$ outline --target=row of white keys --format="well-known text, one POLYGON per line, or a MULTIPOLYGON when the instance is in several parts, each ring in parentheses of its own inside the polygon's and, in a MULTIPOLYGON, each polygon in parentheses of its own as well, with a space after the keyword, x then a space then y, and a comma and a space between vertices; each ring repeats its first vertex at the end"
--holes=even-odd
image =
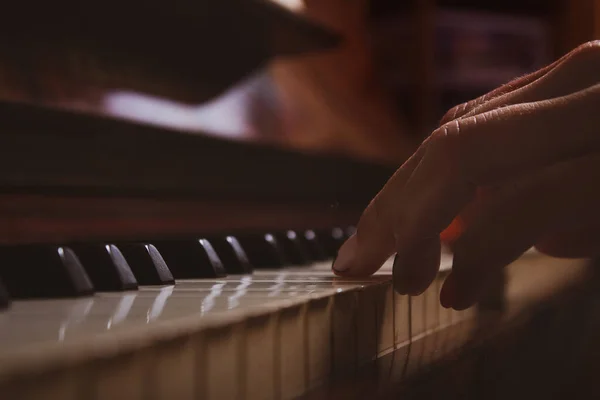
MULTIPOLYGON (((141 287, 139 291, 123 293, 99 293, 94 297, 73 300, 17 301, 9 312, 2 314, 0 333, 1 352, 35 343, 54 341, 66 343, 121 332, 148 324, 164 322, 176 325, 182 320, 221 315, 238 310, 260 310, 269 308, 275 312, 257 312, 257 317, 216 330, 216 335, 206 332, 200 341, 192 340, 190 335, 182 335, 180 347, 156 346, 153 356, 172 361, 157 364, 152 373, 156 393, 180 390, 184 393, 201 392, 211 399, 229 395, 266 398, 294 396, 326 379, 333 373, 346 369, 351 369, 409 341, 408 298, 393 293, 390 280, 391 263, 386 264, 376 277, 364 281, 346 280, 331 276, 330 263, 322 263, 309 268, 291 268, 279 271, 257 271, 253 276, 229 277, 218 280, 180 280, 175 287, 141 287), (185 359, 187 375, 176 375, 183 370, 168 371, 164 366, 172 365, 174 353, 185 359), (247 363, 241 376, 232 365, 247 363), (239 345, 246 349, 240 362, 239 345), (264 354, 274 355, 265 359, 264 354)), ((141 364, 133 362, 131 374, 144 377, 148 374, 139 371, 141 364)), ((135 385, 130 385, 132 398, 136 396, 135 385)), ((98 390, 112 386, 98 384, 98 390)))
POLYGON ((269 272, 257 279, 251 276, 229 277, 224 280, 179 281, 175 287, 141 287, 139 291, 120 293, 98 293, 90 298, 67 300, 17 301, 9 312, 3 314, 2 327, 0 334, 3 351, 42 342, 66 342, 84 337, 92 337, 121 329, 153 322, 174 320, 175 324, 178 318, 194 317, 199 318, 209 314, 222 313, 241 308, 259 308, 293 299, 307 300, 311 297, 332 295, 339 292, 361 286, 356 283, 341 283, 332 285, 331 279, 310 277, 286 280, 286 276, 278 272, 269 272))
POLYGON ((90 297, 75 299, 15 301, 12 308, 0 315, 0 322, 4 328, 0 330, 0 348, 11 348, 30 341, 29 336, 22 336, 21 332, 31 333, 32 337, 41 340, 53 340, 64 341, 74 336, 85 335, 94 335, 123 326, 146 324, 156 321, 166 320, 193 315, 199 317, 212 313, 221 313, 240 308, 252 308, 283 300, 289 300, 358 287, 361 283, 349 282, 334 282, 327 277, 320 278, 308 277, 288 277, 285 273, 269 272, 261 276, 231 276, 224 279, 208 280, 180 280, 173 286, 156 287, 152 286, 141 286, 138 291, 120 292, 99 292, 90 297), (28 324, 39 325, 41 329, 15 329, 20 319, 28 324))

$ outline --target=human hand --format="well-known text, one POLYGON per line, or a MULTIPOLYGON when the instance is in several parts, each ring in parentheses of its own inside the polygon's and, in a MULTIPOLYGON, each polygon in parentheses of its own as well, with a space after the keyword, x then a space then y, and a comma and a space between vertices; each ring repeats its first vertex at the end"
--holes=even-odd
POLYGON ((365 276, 376 272, 387 258, 396 253, 393 270, 394 288, 401 294, 419 295, 430 285, 438 272, 440 259, 440 234, 461 214, 469 215, 453 245, 454 258, 452 271, 444 282, 440 297, 441 305, 459 310, 472 306, 480 298, 490 276, 516 259, 532 246, 550 255, 564 257, 589 257, 600 254, 600 40, 581 46, 549 66, 512 82, 474 100, 456 107, 448 112, 437 129, 426 139, 410 159, 401 166, 363 212, 354 235, 341 247, 333 265, 334 273, 344 276, 365 276))

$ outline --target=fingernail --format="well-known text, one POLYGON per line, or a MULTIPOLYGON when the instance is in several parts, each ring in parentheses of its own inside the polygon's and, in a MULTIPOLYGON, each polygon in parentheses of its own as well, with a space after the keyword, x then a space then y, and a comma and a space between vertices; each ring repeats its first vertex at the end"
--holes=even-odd
POLYGON ((335 272, 341 273, 346 272, 350 269, 355 256, 356 248, 356 236, 352 235, 340 248, 334 261, 332 267, 335 272))

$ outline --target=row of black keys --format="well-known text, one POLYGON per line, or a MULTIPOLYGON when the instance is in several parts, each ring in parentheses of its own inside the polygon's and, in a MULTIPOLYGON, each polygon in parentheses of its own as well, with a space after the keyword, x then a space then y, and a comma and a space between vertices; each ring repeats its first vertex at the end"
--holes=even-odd
POLYGON ((254 268, 279 268, 289 265, 304 265, 333 258, 339 247, 353 232, 353 228, 335 228, 315 231, 311 230, 302 232, 288 231, 280 233, 216 237, 187 240, 161 240, 150 243, 76 244, 65 246, 52 245, 18 246, 0 248, 0 307, 7 307, 12 299, 77 297, 90 295, 97 291, 116 291, 135 290, 140 285, 164 285, 173 284, 175 279, 219 278, 231 274, 251 274, 254 268))

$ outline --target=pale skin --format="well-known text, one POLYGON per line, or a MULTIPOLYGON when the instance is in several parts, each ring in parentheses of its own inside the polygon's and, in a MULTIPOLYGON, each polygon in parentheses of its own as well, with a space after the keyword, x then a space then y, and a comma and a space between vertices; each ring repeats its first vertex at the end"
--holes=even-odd
POLYGON ((442 120, 439 126, 395 173, 363 212, 354 235, 343 244, 333 265, 334 273, 343 276, 366 276, 375 273, 389 257, 396 254, 393 271, 394 288, 401 294, 418 295, 427 289, 436 276, 440 260, 441 234, 457 217, 468 212, 470 217, 453 246, 454 257, 452 271, 443 284, 439 300, 444 307, 462 310, 474 305, 482 296, 489 278, 533 247, 546 254, 557 257, 594 257, 600 254, 600 41, 593 41, 581 46, 547 67, 509 83, 479 98, 451 109, 442 120))

